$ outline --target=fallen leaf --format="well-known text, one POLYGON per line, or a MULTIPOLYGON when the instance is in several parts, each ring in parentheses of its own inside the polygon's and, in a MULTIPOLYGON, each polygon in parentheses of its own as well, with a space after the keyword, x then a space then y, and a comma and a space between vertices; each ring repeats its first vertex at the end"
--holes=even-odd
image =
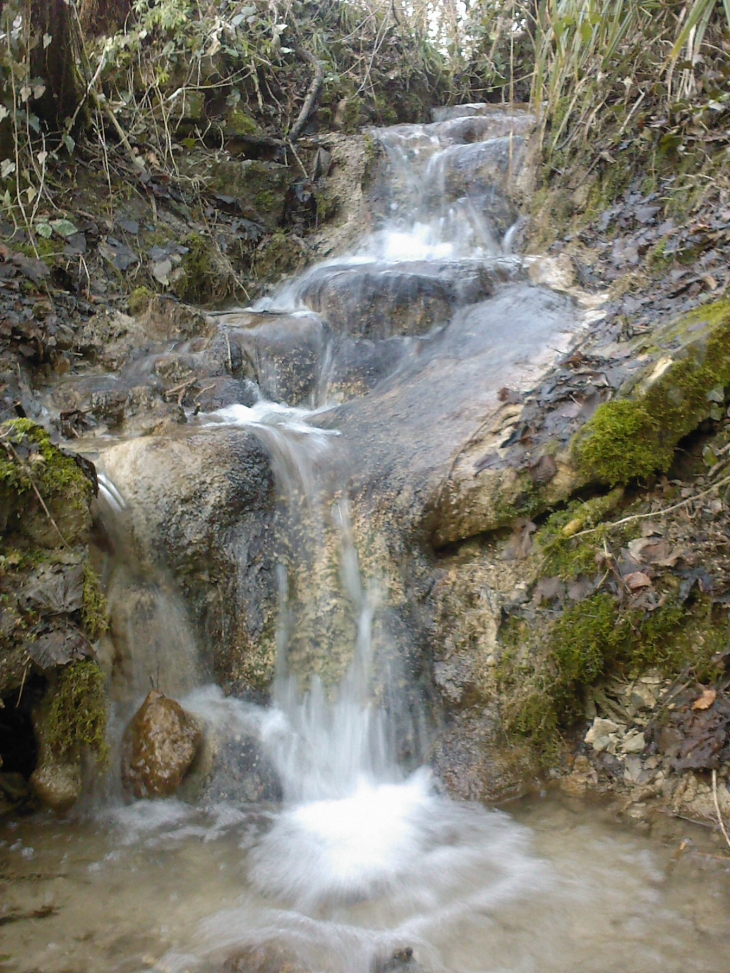
POLYGON ((59 219, 50 221, 50 225, 56 233, 65 238, 73 236, 79 232, 77 228, 69 219, 59 219))
POLYGON ((693 703, 692 708, 694 710, 707 710, 713 705, 717 696, 717 691, 714 689, 705 689, 700 697, 693 703))
POLYGON ((630 589, 634 590, 652 586, 652 581, 647 575, 639 571, 635 571, 625 576, 624 580, 630 589))

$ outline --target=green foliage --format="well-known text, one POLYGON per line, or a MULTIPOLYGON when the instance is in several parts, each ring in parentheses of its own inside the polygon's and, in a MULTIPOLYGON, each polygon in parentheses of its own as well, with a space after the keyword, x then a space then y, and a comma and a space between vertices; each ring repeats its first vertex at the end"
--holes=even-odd
POLYGON ((106 739, 107 716, 102 672, 93 661, 79 661, 67 666, 62 672, 53 696, 46 722, 46 739, 52 750, 60 757, 78 758, 84 749, 92 751, 100 762, 108 758, 108 745, 106 739))

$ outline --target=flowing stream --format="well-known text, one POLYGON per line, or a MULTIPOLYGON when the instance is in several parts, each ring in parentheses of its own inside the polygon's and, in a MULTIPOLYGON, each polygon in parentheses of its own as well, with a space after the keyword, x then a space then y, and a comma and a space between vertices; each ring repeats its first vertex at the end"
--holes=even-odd
MULTIPOLYGON (((209 789, 199 803, 173 799, 125 803, 115 785, 63 821, 44 814, 0 825, 0 841, 12 908, 31 917, 4 925, 1 965, 20 973, 238 971, 256 973, 373 973, 402 970, 465 973, 669 973, 689 970, 722 973, 728 968, 730 877, 716 862, 716 846, 697 829, 659 823, 651 836, 619 826, 607 813, 544 793, 503 812, 457 802, 446 796, 428 768, 428 709, 415 686, 403 695, 398 646, 383 647, 389 610, 377 577, 362 572, 344 475, 353 456, 330 419, 332 349, 307 408, 260 399, 197 417, 198 429, 245 428, 265 445, 274 473, 279 504, 277 670, 269 708, 225 696, 206 680, 176 596, 157 578, 148 631, 130 631, 127 642, 143 646, 117 682, 116 733, 154 680, 204 722, 210 735, 235 747, 254 739, 279 783, 282 801, 250 803, 222 799, 209 789), (333 615, 341 620, 343 673, 336 684, 307 667, 307 645, 323 643, 333 615), (302 599, 302 575, 308 579, 309 596, 302 599)), ((403 126, 380 134, 390 162, 389 219, 351 255, 318 265, 259 304, 254 313, 305 313, 303 294, 328 290, 335 279, 358 277, 363 297, 400 274, 441 275, 454 291, 478 287, 479 274, 512 282, 519 295, 522 262, 508 253, 515 232, 505 189, 519 168, 525 119, 496 115, 429 126, 403 126), (477 193, 478 172, 489 174, 488 191, 477 193)), ((405 338, 395 383, 445 337, 443 325, 405 338)), ((102 501, 108 530, 123 533, 127 500, 111 479, 103 478, 102 501)), ((558 330, 549 317, 545 341, 558 330)), ((380 339, 391 339, 386 321, 380 339)))

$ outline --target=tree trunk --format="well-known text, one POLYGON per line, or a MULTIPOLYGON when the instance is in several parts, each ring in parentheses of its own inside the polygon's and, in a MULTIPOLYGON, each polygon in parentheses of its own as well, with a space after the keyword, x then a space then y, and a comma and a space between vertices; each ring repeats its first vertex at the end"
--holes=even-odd
POLYGON ((64 128, 65 120, 73 116, 81 96, 79 78, 76 66, 76 54, 78 50, 78 30, 74 10, 66 0, 25 0, 32 38, 31 63, 31 74, 33 79, 42 79, 46 87, 45 95, 33 103, 33 109, 52 130, 59 131, 64 128))
POLYGON ((81 0, 80 7, 80 19, 84 34, 90 37, 98 37, 105 34, 113 34, 122 27, 131 10, 131 0, 81 0))

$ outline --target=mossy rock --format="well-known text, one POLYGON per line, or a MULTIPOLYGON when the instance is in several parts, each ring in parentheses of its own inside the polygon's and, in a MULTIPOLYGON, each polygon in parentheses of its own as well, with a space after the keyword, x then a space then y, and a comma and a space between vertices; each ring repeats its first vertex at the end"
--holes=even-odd
POLYGON ((93 484, 76 460, 52 444, 48 433, 28 419, 15 419, 0 425, 0 531, 17 534, 33 545, 43 548, 54 548, 64 543, 71 545, 86 542, 91 528, 90 504, 93 494, 93 484))
POLYGON ((212 192, 236 198, 244 213, 249 218, 258 220, 271 229, 279 226, 283 219, 286 194, 290 180, 290 173, 288 167, 271 162, 256 160, 226 160, 212 163, 209 172, 208 187, 212 192))
POLYGON ((236 108, 231 110, 226 117, 225 124, 225 128, 226 134, 231 136, 252 137, 261 136, 261 131, 259 125, 253 117, 240 109, 236 108))
POLYGON ((305 262, 305 254, 301 244, 281 231, 274 234, 262 249, 257 252, 255 260, 255 269, 259 278, 269 281, 277 281, 281 276, 298 271, 305 262))
POLYGON ((730 383, 730 301, 722 301, 692 311, 659 332, 648 350, 649 364, 629 386, 621 389, 618 398, 602 405, 574 439, 572 448, 577 467, 586 480, 614 485, 647 478, 654 474, 666 472, 672 464, 677 443, 718 411, 718 405, 724 404, 725 390, 730 383))
POLYGON ((235 283, 232 268, 229 261, 220 252, 212 240, 199 234, 193 234, 184 240, 189 252, 184 257, 171 288, 176 296, 187 303, 211 305, 221 302, 230 292, 235 283))

